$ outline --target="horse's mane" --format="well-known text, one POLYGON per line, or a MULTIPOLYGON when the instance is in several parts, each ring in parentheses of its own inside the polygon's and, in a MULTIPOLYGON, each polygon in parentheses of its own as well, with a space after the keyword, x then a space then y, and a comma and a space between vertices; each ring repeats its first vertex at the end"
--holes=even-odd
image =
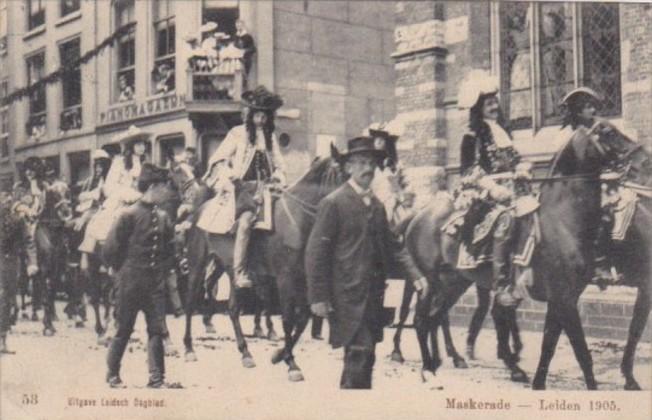
POLYGON ((321 182, 325 171, 329 170, 332 159, 330 156, 321 158, 317 157, 312 161, 308 169, 289 186, 287 190, 293 190, 302 185, 314 185, 321 182))

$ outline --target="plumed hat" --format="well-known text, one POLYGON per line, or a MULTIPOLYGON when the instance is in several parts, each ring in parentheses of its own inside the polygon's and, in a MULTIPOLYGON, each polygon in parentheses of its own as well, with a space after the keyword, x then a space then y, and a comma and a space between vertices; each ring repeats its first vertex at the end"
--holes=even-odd
POLYGON ((481 96, 491 94, 497 94, 499 90, 499 83, 497 77, 490 75, 487 71, 476 69, 468 73, 464 79, 459 83, 458 102, 458 107, 464 109, 469 109, 475 106, 481 96))
POLYGON ((592 89, 588 87, 580 87, 573 90, 566 95, 562 100, 561 105, 569 106, 573 106, 578 100, 590 98, 597 102, 597 103, 601 103, 604 99, 601 95, 592 89))
POLYGON ((266 87, 261 85, 252 90, 246 91, 242 93, 242 104, 254 110, 275 111, 283 105, 283 101, 280 96, 269 91, 266 87))
POLYGON ((144 131, 134 125, 131 125, 128 130, 120 134, 113 138, 113 142, 118 142, 124 147, 134 142, 138 141, 149 142, 152 134, 144 131))

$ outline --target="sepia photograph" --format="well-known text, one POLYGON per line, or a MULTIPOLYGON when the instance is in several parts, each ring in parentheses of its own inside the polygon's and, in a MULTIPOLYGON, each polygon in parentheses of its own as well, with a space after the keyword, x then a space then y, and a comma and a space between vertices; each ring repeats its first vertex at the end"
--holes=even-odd
POLYGON ((212 0, 0 0, 0 420, 114 419, 209 420, 514 419, 651 419, 652 411, 652 1, 212 0))

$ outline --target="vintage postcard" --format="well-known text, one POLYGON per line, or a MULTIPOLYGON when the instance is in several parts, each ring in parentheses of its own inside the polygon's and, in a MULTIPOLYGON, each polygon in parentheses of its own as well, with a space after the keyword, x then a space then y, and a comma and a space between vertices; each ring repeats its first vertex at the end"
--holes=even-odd
POLYGON ((652 6, 651 2, 264 0, 0 0, 0 419, 293 419, 648 419, 652 417, 652 271, 652 6))

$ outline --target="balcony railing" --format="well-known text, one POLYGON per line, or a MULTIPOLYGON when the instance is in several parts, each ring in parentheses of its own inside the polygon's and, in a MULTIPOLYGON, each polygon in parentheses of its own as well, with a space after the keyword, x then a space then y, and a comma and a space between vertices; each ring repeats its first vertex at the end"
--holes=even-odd
POLYGON ((65 109, 61 112, 60 117, 60 131, 66 131, 76 129, 80 129, 82 126, 82 109, 81 105, 77 105, 65 109))
POLYGON ((243 71, 241 61, 237 59, 217 60, 211 57, 201 56, 194 56, 189 59, 188 77, 187 102, 209 102, 213 104, 217 102, 232 103, 240 100, 244 85, 243 71))
POLYGON ((39 113, 30 115, 26 124, 26 134, 32 139, 38 139, 44 136, 46 132, 46 112, 39 113))

